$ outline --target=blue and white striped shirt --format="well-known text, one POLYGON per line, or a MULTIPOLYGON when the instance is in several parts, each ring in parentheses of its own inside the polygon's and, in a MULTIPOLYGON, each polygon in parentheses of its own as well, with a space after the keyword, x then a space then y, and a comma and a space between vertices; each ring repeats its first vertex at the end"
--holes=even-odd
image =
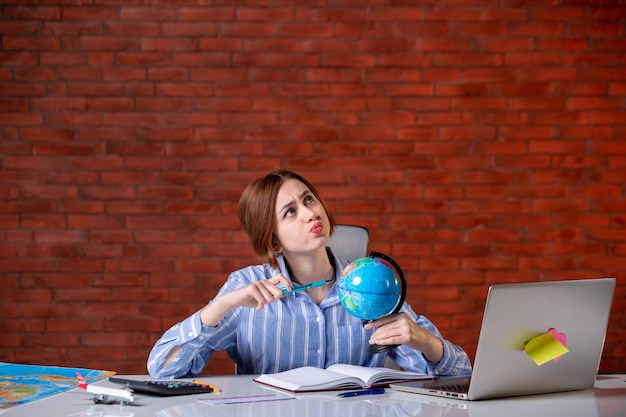
MULTIPOLYGON (((238 373, 255 374, 277 372, 304 366, 327 367, 335 363, 345 363, 372 367, 383 366, 387 355, 407 370, 436 375, 463 375, 472 373, 468 355, 459 347, 444 339, 436 327, 425 317, 416 315, 406 302, 402 310, 422 327, 429 330, 442 340, 444 348, 443 358, 437 363, 430 363, 420 352, 403 345, 389 351, 372 355, 368 355, 369 340, 374 330, 365 330, 360 319, 349 314, 341 304, 334 284, 324 299, 318 306, 305 291, 292 293, 273 303, 266 304, 259 312, 255 308, 239 307, 229 311, 216 327, 202 326, 199 311, 170 328, 155 344, 148 359, 148 371, 155 378, 176 378, 196 376, 204 370, 214 351, 226 350, 237 366, 238 373), (180 345, 182 349, 174 360, 163 367, 164 361, 171 349, 180 345)), ((280 271, 266 264, 247 267, 232 273, 217 295, 243 287, 255 281, 271 278, 280 272, 290 279, 283 257, 278 256, 280 271)), ((348 262, 336 258, 337 281, 348 262)))

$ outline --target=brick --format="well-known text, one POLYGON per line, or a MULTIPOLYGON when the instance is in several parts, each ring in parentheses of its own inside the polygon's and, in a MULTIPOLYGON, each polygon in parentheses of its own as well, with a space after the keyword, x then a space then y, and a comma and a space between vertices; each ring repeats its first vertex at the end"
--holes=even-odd
POLYGON ((122 83, 99 83, 77 82, 75 83, 69 83, 67 91, 69 96, 85 96, 89 97, 98 96, 123 96, 123 87, 122 83))
MULTIPOLYGON (((450 140, 454 141, 459 140, 492 139, 496 138, 496 132, 494 128, 490 127, 451 127, 440 129, 440 133, 439 135, 441 140, 450 140)), ((489 148, 490 151, 494 150, 495 146, 489 148)))
POLYGON ((325 7, 323 8, 314 8, 308 9, 308 15, 312 21, 367 21, 369 13, 365 9, 341 7, 325 7))
POLYGON ((27 198, 41 198, 46 199, 69 198, 75 198, 77 194, 76 187, 68 186, 36 186, 26 186, 23 188, 22 195, 27 198))
MULTIPOLYGON (((205 38, 201 38, 199 44, 199 51, 209 51, 213 52, 222 51, 229 51, 235 53, 242 50, 242 40, 237 38, 211 38, 209 39, 205 38)), ((238 63, 237 59, 235 58, 233 63, 238 63)), ((246 54, 242 56, 250 57, 246 54)))
POLYGON ((579 254, 594 253, 602 250, 601 249, 602 243, 588 242, 590 243, 568 242, 551 242, 550 253, 561 255, 579 254))
POLYGON ((70 144, 48 143, 38 143, 33 146, 33 151, 40 155, 97 155, 104 154, 104 144, 99 144, 90 145, 86 144, 70 144))
POLYGON ((304 67, 314 67, 318 65, 319 59, 317 54, 308 54, 288 53, 286 54, 271 54, 268 58, 268 65, 274 67, 289 67, 293 66, 304 67))
POLYGON ((589 114, 589 122, 593 124, 621 124, 625 120, 624 118, 626 115, 626 111, 591 111, 589 114))
POLYGON ((173 23, 165 22, 161 25, 161 30, 171 36, 178 36, 191 37, 198 36, 215 37, 218 32, 217 24, 213 22, 177 22, 173 23))
MULTIPOLYGON (((375 21, 391 21, 395 22, 400 21, 419 21, 423 20, 425 15, 423 9, 412 7, 381 7, 372 9, 371 18, 375 21)), ((437 12, 428 11, 428 18, 431 19, 438 20, 436 16, 432 16, 437 12)))
MULTIPOLYGON (((220 84, 215 87, 215 95, 219 97, 267 97, 270 93, 270 89, 268 85, 257 83, 251 84, 243 82, 242 83, 234 82, 230 82, 227 84, 220 84)), ((307 88, 307 84, 300 84, 303 88, 307 88)), ((275 86, 279 89, 288 87, 282 86, 275 86)))
POLYGON ((159 261, 151 260, 122 260, 120 264, 121 271, 126 272, 172 272, 176 269, 173 261, 167 261, 163 260, 159 261))
MULTIPOLYGON (((26 291, 21 291, 17 289, 3 289, 4 294, 2 294, 15 303, 49 303, 51 300, 51 291, 48 289, 30 289, 26 291)), ((3 260, 1 265, 5 262, 3 260)))
POLYGON ((37 177, 36 173, 28 172, 4 171, 6 172, 0 172, 0 184, 14 184, 12 185, 21 184, 37 184, 37 177))
POLYGON ((123 20, 128 20, 133 21, 140 20, 155 21, 170 20, 174 17, 178 16, 178 10, 168 7, 135 7, 129 6, 121 9, 120 14, 120 18, 123 20))
POLYGON ((105 68, 102 73, 103 80, 108 81, 121 81, 142 80, 146 80, 146 73, 144 69, 118 67, 114 68, 105 68))
MULTIPOLYGON (((403 22, 394 24, 395 30, 400 37, 414 38, 419 39, 424 38, 440 38, 449 35, 450 30, 446 22, 431 22, 425 21, 416 25, 414 22, 410 23, 403 22)), ((372 31, 371 37, 377 37, 381 36, 386 37, 392 37, 388 34, 393 30, 391 28, 383 27, 379 29, 379 33, 372 31)), ((358 30, 358 27, 345 27, 347 33, 358 30)), ((450 38, 457 38, 455 35, 450 38)), ((418 44, 421 42, 418 39, 418 44)))
POLYGON ((528 151, 531 153, 551 153, 580 154, 584 151, 585 143, 578 141, 534 141, 529 143, 528 151))
MULTIPOLYGON (((182 20, 218 21, 219 22, 235 20, 237 8, 224 6, 214 7, 207 6, 197 7, 183 7, 178 8, 178 17, 182 20)), ((141 9, 137 9, 136 15, 141 15, 141 9)))
POLYGON ((139 342, 138 337, 134 332, 126 333, 128 332, 112 332, 108 329, 109 332, 105 333, 89 333, 81 335, 81 344, 85 346, 104 347, 109 346, 115 348, 119 346, 137 346, 139 342))
POLYGON ((333 25, 322 23, 287 23, 277 26, 276 35, 280 37, 297 38, 306 38, 308 39, 321 37, 322 38, 330 38, 333 34, 333 25))
POLYGON ((42 125, 42 117, 41 113, 34 112, 28 114, 16 113, 10 114, 8 113, 0 114, 0 123, 6 125, 26 126, 33 125, 42 125))
POLYGON ((591 109, 600 110, 613 109, 617 110, 621 109, 620 101, 616 98, 571 98, 567 100, 567 108, 572 110, 585 109, 591 109))
POLYGON ((578 36, 582 35, 592 37, 618 37, 622 35, 622 27, 620 23, 616 22, 614 23, 604 21, 606 22, 572 23, 569 26, 569 31, 574 36, 578 36))
POLYGON ((116 62, 125 66, 143 66, 148 65, 151 67, 165 67, 172 66, 174 62, 174 58, 170 53, 148 52, 121 52, 116 55, 116 62))
POLYGON ((610 197, 617 197, 621 196, 620 186, 607 184, 608 185, 601 184, 597 185, 581 185, 570 188, 570 196, 593 197, 599 197, 601 196, 605 198, 610 197))
POLYGON ((604 66, 609 66, 618 65, 619 59, 618 54, 613 54, 609 53, 603 54, 574 53, 573 53, 571 54, 567 54, 563 56, 563 63, 568 66, 577 65, 604 66))
POLYGON ((608 242, 623 241, 626 237, 624 234, 623 230, 610 229, 602 228, 595 228, 587 231, 588 238, 595 240, 593 241, 608 242))
POLYGON ((320 69, 307 69, 305 76, 305 80, 308 82, 353 82, 360 81, 361 77, 361 72, 357 70, 348 68, 334 69, 318 68, 320 69))
POLYGON ((622 184, 626 178, 626 171, 618 171, 616 172, 602 172, 593 174, 591 179, 594 181, 598 181, 604 183, 615 183, 622 184))
POLYGON ((481 245, 473 244, 475 245, 461 244, 438 244, 434 246, 434 254, 437 256, 449 256, 464 257, 487 256, 491 254, 491 249, 489 245, 481 245))
POLYGON ((13 50, 28 50, 41 51, 60 50, 60 45, 59 40, 55 38, 48 38, 22 37, 17 37, 5 36, 3 39, 3 49, 8 51, 13 50))
POLYGON ((553 157, 553 164, 555 168, 564 168, 568 169, 575 168, 579 169, 584 167, 589 168, 598 168, 604 164, 603 158, 599 156, 591 157, 581 157, 570 155, 558 155, 553 157))
POLYGON ((599 268, 606 270, 614 270, 620 268, 619 263, 621 257, 617 256, 585 256, 580 260, 580 264, 582 268, 596 269, 599 268))
MULTIPOLYGON (((454 271, 460 269, 460 263, 458 258, 450 258, 432 257, 420 260, 420 270, 428 272, 433 271, 454 271)), ((446 314, 450 314, 449 310, 446 314)))
POLYGON ((183 85, 172 83, 160 83, 157 87, 156 93, 160 96, 174 96, 178 97, 191 96, 209 96, 213 95, 213 87, 210 83, 198 82, 186 83, 183 85))
POLYGON ((15 71, 15 80, 32 81, 55 81, 56 77, 54 70, 51 68, 40 68, 34 69, 28 68, 30 69, 18 70, 15 71))
POLYGON ((50 213, 54 211, 54 203, 50 201, 18 201, 14 202, 6 201, 0 207, 0 212, 5 213, 50 213))
MULTIPOLYGON (((18 215, 0 215, 0 225, 4 228, 18 228, 20 223, 18 215)), ((5 257, 12 256, 16 255, 16 252, 15 248, 6 246, 0 249, 1 256, 5 257)))
MULTIPOLYGON (((197 69, 193 68, 190 72, 192 80, 203 81, 226 81, 233 82, 238 80, 241 81, 246 81, 246 71, 240 69, 224 68, 207 68, 197 69)), ((210 66, 216 65, 213 62, 205 62, 209 56, 207 55, 197 55, 188 58, 189 65, 210 66)), ((225 58, 222 56, 218 56, 212 53, 211 57, 216 57, 220 59, 225 58)), ((249 86, 251 89, 257 87, 249 86)), ((246 87, 248 85, 242 85, 242 87, 246 87)))
POLYGON ((496 8, 486 8, 483 10, 481 10, 480 19, 488 20, 505 21, 524 21, 528 20, 529 13, 528 9, 513 7, 508 8, 504 7, 500 7, 496 8))
POLYGON ((609 95, 623 95, 626 90, 626 82, 622 83, 619 82, 609 83, 609 95))
POLYGON ((51 141, 58 140, 71 140, 75 138, 76 133, 76 129, 64 128, 22 128, 22 135, 24 139, 35 140, 47 140, 51 141))
POLYGON ((65 227, 67 223, 65 216, 45 215, 41 215, 27 214, 22 216, 21 223, 23 227, 32 228, 60 227, 65 227))
POLYGON ((0 99, 0 110, 4 111, 15 112, 19 111, 22 112, 27 110, 28 102, 24 99, 19 99, 0 99))

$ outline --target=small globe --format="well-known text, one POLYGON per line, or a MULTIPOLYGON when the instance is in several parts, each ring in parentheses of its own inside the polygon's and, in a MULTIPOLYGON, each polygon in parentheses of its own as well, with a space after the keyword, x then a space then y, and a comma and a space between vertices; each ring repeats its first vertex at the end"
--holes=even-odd
POLYGON ((351 314, 359 319, 367 321, 374 320, 391 314, 399 303, 402 293, 402 282, 395 268, 388 262, 383 259, 374 257, 365 257, 353 261, 343 270, 342 275, 337 285, 338 296, 344 308, 351 314))

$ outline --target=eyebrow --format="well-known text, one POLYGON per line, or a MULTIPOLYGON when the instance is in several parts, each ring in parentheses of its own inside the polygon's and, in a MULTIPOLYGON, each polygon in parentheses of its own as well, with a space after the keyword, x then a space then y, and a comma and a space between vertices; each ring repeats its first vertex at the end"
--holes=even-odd
MULTIPOLYGON (((282 207, 279 211, 279 213, 282 213, 287 209, 292 206, 293 206, 294 202, 293 200, 290 200, 288 203, 283 206, 282 207)), ((310 190, 308 188, 298 195, 298 197, 300 200, 308 194, 312 194, 310 190)))

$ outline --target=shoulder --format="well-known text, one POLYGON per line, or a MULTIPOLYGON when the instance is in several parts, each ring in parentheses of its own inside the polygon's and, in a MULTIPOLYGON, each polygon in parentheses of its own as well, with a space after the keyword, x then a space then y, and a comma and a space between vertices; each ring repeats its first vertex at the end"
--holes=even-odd
POLYGON ((229 275, 227 282, 237 283, 243 286, 247 285, 253 282, 271 278, 280 272, 280 270, 274 268, 267 264, 256 265, 248 266, 233 272, 229 275))

